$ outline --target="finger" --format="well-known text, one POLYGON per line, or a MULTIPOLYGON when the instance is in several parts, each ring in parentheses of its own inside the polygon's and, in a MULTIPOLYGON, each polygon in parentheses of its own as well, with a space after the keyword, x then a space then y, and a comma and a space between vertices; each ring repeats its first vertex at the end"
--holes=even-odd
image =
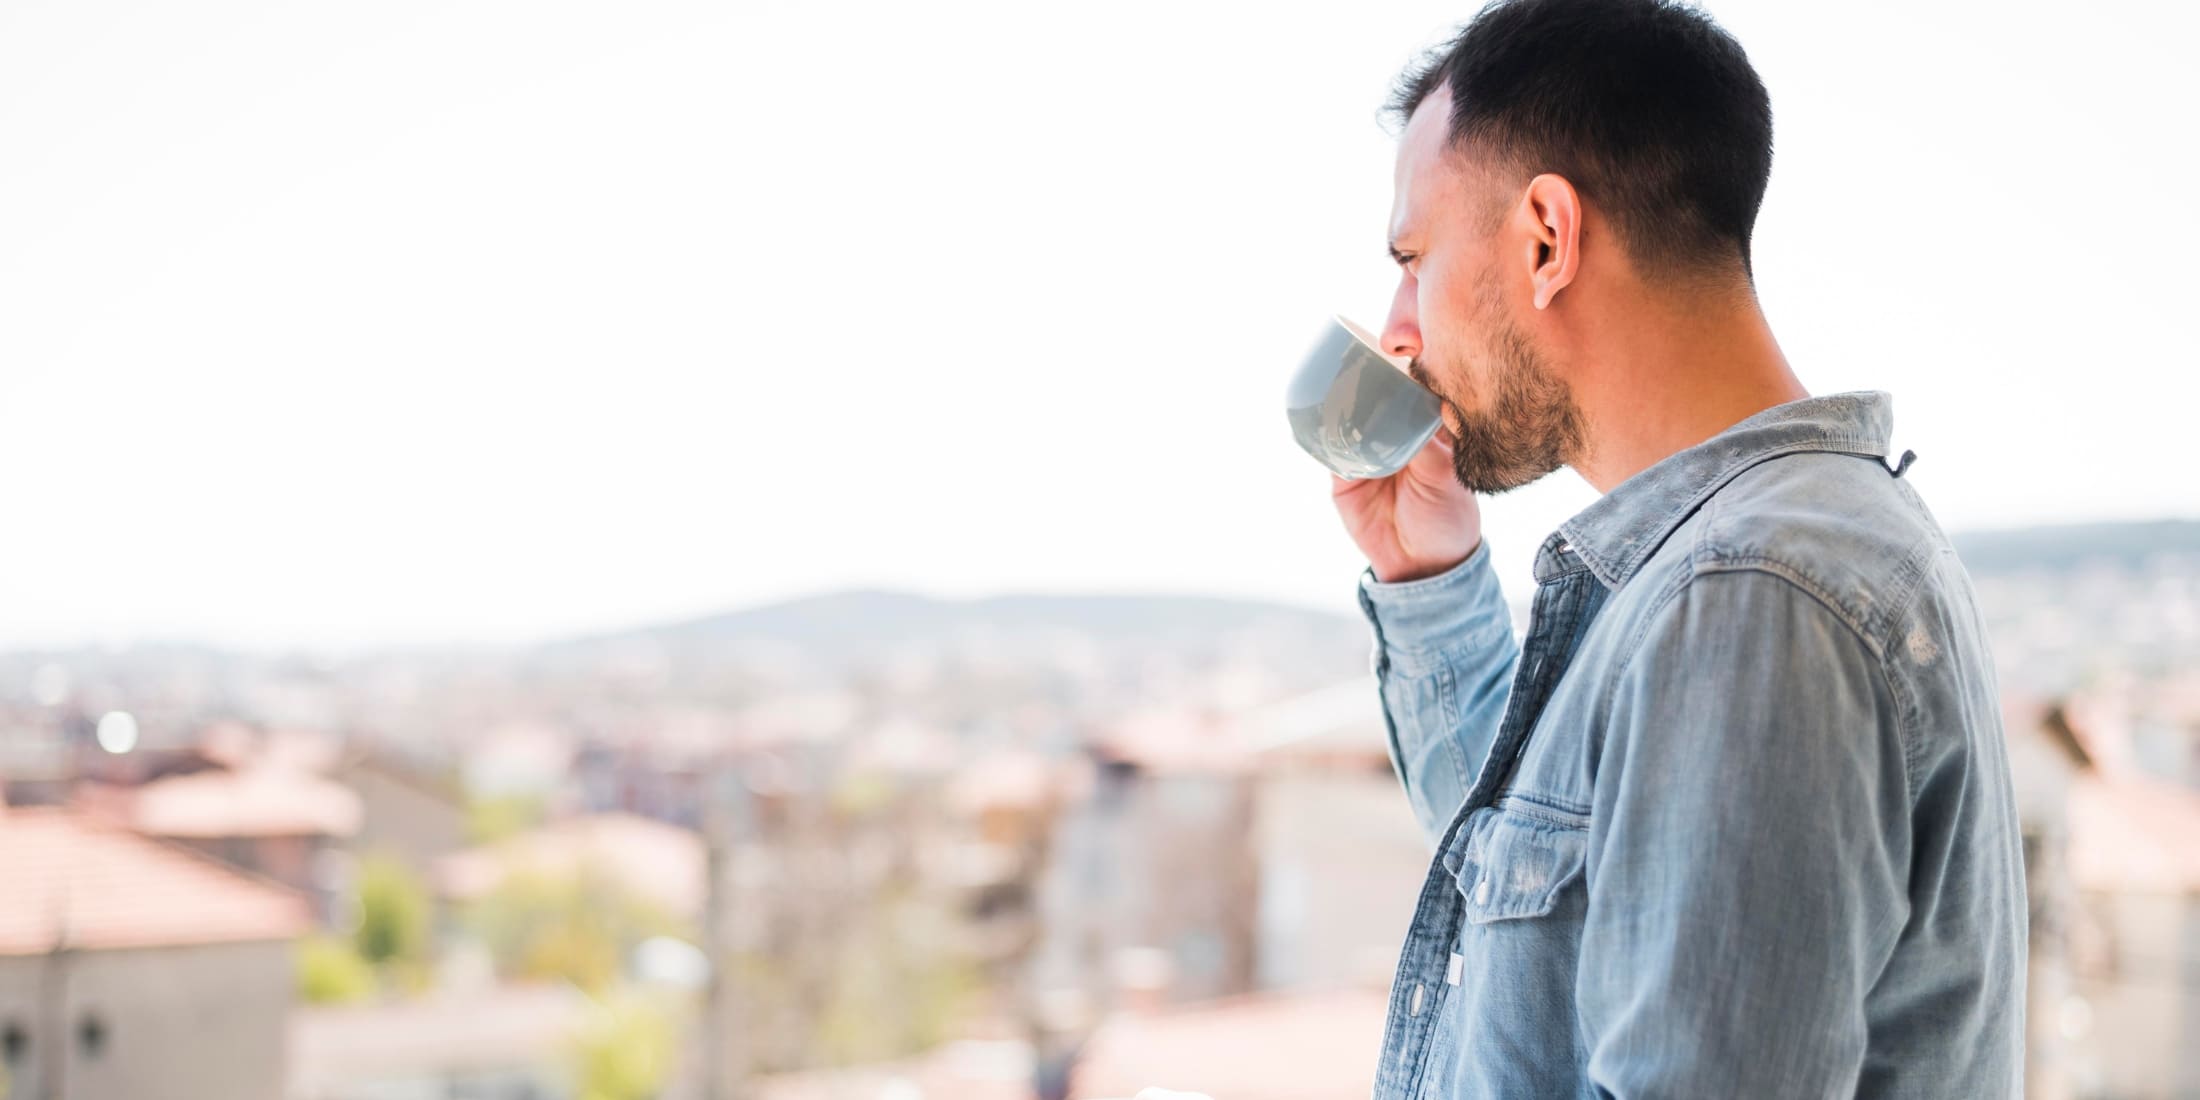
POLYGON ((1413 462, 1424 466, 1449 468, 1453 461, 1454 450, 1450 441, 1442 438, 1440 433, 1431 437, 1429 441, 1413 458, 1413 462))

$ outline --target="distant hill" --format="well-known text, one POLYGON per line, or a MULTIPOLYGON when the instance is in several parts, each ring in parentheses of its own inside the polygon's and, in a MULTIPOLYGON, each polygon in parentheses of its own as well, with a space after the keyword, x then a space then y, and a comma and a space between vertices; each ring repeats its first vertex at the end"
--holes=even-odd
POLYGON ((890 590, 853 588, 564 643, 578 645, 644 638, 675 645, 757 640, 833 648, 862 647, 879 640, 950 636, 975 631, 1006 633, 1067 629, 1104 641, 1164 640, 1194 641, 1252 629, 1316 635, 1343 634, 1365 645, 1367 626, 1355 617, 1271 602, 1213 597, 1137 594, 1107 595, 1010 594, 977 599, 949 600, 890 590))
MULTIPOLYGON (((1162 643, 1194 646, 1249 630, 1280 637, 1336 639, 1364 648, 1367 626, 1354 616, 1256 600, 1155 594, 1086 595, 1012 594, 975 599, 944 599, 885 589, 847 589, 744 608, 703 617, 568 640, 542 648, 555 653, 638 639, 685 648, 758 641, 845 652, 872 650, 889 643, 983 633, 1006 635, 1070 629, 1104 643, 1162 643)), ((1975 575, 2067 570, 2098 561, 2133 567, 2162 552, 2200 557, 2200 520, 2097 523, 1964 532, 1952 536, 1967 569, 1975 575)))
POLYGON ((2200 558, 2200 520, 2170 519, 2164 520, 2063 525, 1959 533, 1951 536, 1967 570, 1975 575, 2035 571, 2059 572, 2098 562, 2133 568, 2162 553, 2200 558))

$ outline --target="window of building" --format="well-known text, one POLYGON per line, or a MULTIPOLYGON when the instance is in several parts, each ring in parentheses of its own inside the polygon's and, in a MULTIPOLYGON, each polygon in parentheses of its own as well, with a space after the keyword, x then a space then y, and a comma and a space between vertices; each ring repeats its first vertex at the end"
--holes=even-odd
POLYGON ((107 1027, 102 1018, 96 1014, 87 1013, 80 1020, 78 1031, 79 1044, 82 1057, 86 1060, 97 1060, 103 1055, 108 1039, 107 1027))

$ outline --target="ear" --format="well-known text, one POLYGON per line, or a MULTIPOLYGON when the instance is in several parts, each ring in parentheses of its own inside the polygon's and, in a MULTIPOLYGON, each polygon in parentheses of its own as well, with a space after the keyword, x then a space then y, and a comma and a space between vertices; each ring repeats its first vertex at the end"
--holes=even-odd
POLYGON ((1578 269, 1582 207, 1579 195, 1568 180, 1557 174, 1544 173, 1531 179, 1523 196, 1521 210, 1528 233, 1525 248, 1535 309, 1544 310, 1574 279, 1578 269))

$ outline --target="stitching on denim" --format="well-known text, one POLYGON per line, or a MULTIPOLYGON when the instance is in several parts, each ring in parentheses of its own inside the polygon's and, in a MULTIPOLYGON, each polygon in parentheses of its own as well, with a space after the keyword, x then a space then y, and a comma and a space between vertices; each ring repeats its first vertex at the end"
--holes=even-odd
POLYGON ((1762 552, 1725 552, 1710 543, 1710 533, 1715 526, 1715 515, 1700 532, 1692 557, 1699 573, 1722 571, 1721 566, 1762 567, 1806 589, 1843 619, 1844 623, 1872 645, 1875 656, 1883 656, 1892 635, 1892 625, 1905 612, 1937 544, 1929 533, 1922 535, 1902 552, 1888 589, 1896 598, 1883 604, 1875 604, 1873 611, 1888 620, 1884 624, 1864 621, 1873 616, 1856 612, 1800 565, 1762 552))
MULTIPOLYGON (((1773 560, 1728 559, 1722 562, 1702 563, 1698 576, 1746 572, 1769 576, 1787 584, 1822 606, 1864 646, 1873 659, 1869 663, 1894 702, 1896 734, 1903 767, 1906 806, 1914 806, 1916 801, 1916 747, 1911 716, 1915 701, 1888 669, 1886 649, 1883 640, 1876 640, 1854 622, 1833 599, 1807 578, 1791 572, 1784 563, 1773 560)), ((1901 611, 1890 616, 1890 622, 1898 623, 1906 617, 1919 588, 1913 577, 1906 588, 1896 587, 1900 597, 1893 605, 1901 611)))
POLYGON ((1455 645, 1433 647, 1425 651, 1421 651, 1415 656, 1430 659, 1433 663, 1450 664, 1462 657, 1476 655, 1485 651, 1493 644, 1501 640, 1517 642, 1512 636, 1512 630, 1509 618, 1485 624, 1485 629, 1479 632, 1489 637, 1476 637, 1455 645))
POLYGON ((1562 814, 1570 814, 1584 818, 1596 810, 1592 803, 1578 803, 1572 799, 1564 799, 1556 794, 1545 794, 1539 790, 1508 790, 1497 799, 1519 799, 1528 803, 1535 803, 1546 810, 1557 810, 1562 814))
POLYGON ((1890 669, 1894 636, 1911 621, 1930 563, 1944 544, 1927 532, 1905 549, 1887 586, 1891 598, 1873 608, 1883 621, 1866 624, 1829 591, 1794 564, 1762 554, 1723 555, 1708 546, 1709 523, 1698 543, 1705 548, 1704 560, 1698 562, 1703 573, 1722 571, 1720 564, 1753 568, 1779 576, 1809 593, 1830 610, 1864 642, 1880 667, 1881 678, 1896 703, 1897 732, 1904 759, 1906 792, 1913 805, 1917 796, 1916 779, 1921 767, 1922 739, 1917 733, 1917 698, 1890 669))
MULTIPOLYGON (((1586 826, 1580 828, 1558 827, 1555 832, 1565 839, 1552 848, 1560 862, 1560 872, 1532 891, 1512 891, 1508 880, 1501 878, 1494 880, 1509 900, 1520 899, 1523 911, 1491 914, 1479 912, 1482 907, 1470 908, 1467 913, 1468 922, 1478 925, 1503 920, 1528 919, 1546 916, 1556 908, 1558 896, 1573 881, 1586 878, 1587 852, 1586 826)), ((1496 812, 1487 831, 1494 833, 1508 816, 1521 818, 1547 825, 1551 823, 1537 815, 1499 808, 1494 802, 1490 808, 1496 812)), ((1457 886, 1464 898, 1467 884, 1455 877, 1457 886)), ((1478 859, 1475 863, 1476 868, 1486 868, 1486 860, 1478 859)))
POLYGON ((1386 595, 1410 599, 1420 599, 1449 587, 1466 585, 1476 569, 1470 565, 1478 557, 1486 556, 1489 552, 1488 540, 1484 537, 1473 552, 1449 569, 1429 576, 1409 581, 1384 582, 1374 577, 1371 565, 1363 567, 1362 579, 1368 588, 1386 595))
POLYGON ((1797 589, 1825 608, 1862 642, 1876 660, 1884 658, 1884 644, 1829 590, 1814 579, 1783 560, 1759 555, 1735 555, 1697 562, 1695 576, 1709 576, 1722 573, 1755 572, 1775 577, 1797 589))
MULTIPOLYGON (((1410 675, 1431 675, 1436 667, 1465 655, 1478 653, 1503 640, 1513 640, 1510 616, 1500 600, 1497 608, 1483 623, 1466 635, 1466 639, 1454 645, 1435 644, 1424 648, 1400 645, 1390 641, 1386 634, 1380 639, 1391 662, 1405 667, 1410 675)), ((1468 609, 1467 614, 1479 617, 1482 613, 1477 600, 1477 607, 1468 609)), ((1379 621, 1380 614, 1371 616, 1379 621)))
POLYGON ((1427 1100, 1433 1082, 1439 1079, 1429 1070, 1443 1065, 1451 1058, 1456 1056, 1456 1039, 1448 1046, 1444 1040, 1449 1031, 1444 1025, 1443 1011, 1453 988, 1448 982, 1438 982, 1430 986, 1431 992, 1423 1014, 1430 1016, 1428 1040, 1422 1052, 1423 1069, 1421 1075, 1421 1081, 1414 1094, 1415 1100, 1427 1100))
MULTIPOLYGON (((1904 740, 1906 784, 1910 805, 1915 805, 1919 794, 1916 784, 1922 769, 1923 738, 1920 732, 1917 695, 1908 692, 1906 679, 1895 677, 1882 656, 1882 673, 1897 704, 1898 731, 1904 740)), ((1900 611, 1889 615, 1888 638, 1908 625, 1916 614, 1916 603, 1923 597, 1925 577, 1943 552, 1953 555, 1953 549, 1943 544, 1932 544, 1930 553, 1917 555, 1907 580, 1908 586, 1894 605, 1900 611)), ((1988 668, 1992 667, 1989 651, 1988 668)))
MULTIPOLYGON (((1386 748, 1401 788, 1409 797, 1409 803, 1416 800, 1411 798, 1413 787, 1409 779, 1408 766, 1389 701, 1384 695, 1383 688, 1388 681, 1379 681, 1377 690, 1378 708, 1382 715, 1385 728, 1386 748)), ((1416 806, 1416 818, 1421 817, 1416 806)), ((1427 829, 1424 821, 1423 830, 1427 829)))
POLYGON ((1509 789, 1492 802, 1493 806, 1508 807, 1517 802, 1532 809, 1515 811, 1527 816, 1537 816, 1537 811, 1546 811, 1545 821, 1566 828, 1587 828, 1593 808, 1586 804, 1577 804, 1558 797, 1540 793, 1509 789))
MULTIPOLYGON (((1396 1054, 1401 1064, 1409 1053, 1419 1054, 1403 1077, 1406 1096, 1424 1097, 1434 1066, 1430 1054, 1441 1029, 1438 1013, 1449 992, 1447 984, 1421 976, 1421 960, 1414 958, 1413 941, 1422 909, 1431 903, 1432 895, 1443 900, 1435 902, 1441 912, 1448 912, 1446 924, 1457 922, 1465 903, 1458 893, 1456 879, 1448 873, 1432 873, 1426 876, 1416 906, 1416 925, 1409 929, 1407 944, 1400 956, 1386 1018, 1381 1078, 1395 1079, 1400 1072, 1391 1061, 1392 1025, 1401 1028, 1396 1054), (1411 989, 1421 984, 1432 988, 1418 1017, 1407 1011, 1411 989)), ((1464 819, 1456 815, 1450 830, 1464 829, 1464 819)), ((1438 849, 1446 847, 1452 838, 1449 831, 1438 849)), ((1428 945, 1431 956, 1441 947, 1433 943, 1428 945)))
POLYGON ((1654 596, 1649 605, 1636 619, 1632 631, 1621 648, 1621 658, 1614 667, 1610 680, 1616 682, 1624 676, 1634 658, 1644 644, 1652 628, 1658 623, 1666 608, 1678 594, 1686 589, 1694 577, 1692 572, 1683 570, 1677 573, 1666 582, 1665 588, 1654 596))
MULTIPOLYGON (((1652 556, 1656 548, 1696 511, 1741 473, 1762 462, 1801 453, 1827 453, 1856 454, 1883 460, 1885 447, 1883 441, 1842 434, 1826 434, 1807 439, 1775 443, 1737 456, 1713 476, 1705 479, 1694 496, 1684 506, 1670 510, 1660 519, 1653 539, 1640 544, 1642 549, 1633 551, 1638 566, 1652 556), (1849 448, 1870 448, 1879 447, 1879 454, 1849 448)), ((1628 578, 1620 577, 1616 563, 1597 554, 1592 539, 1588 542, 1574 541, 1574 548, 1584 561, 1599 566, 1600 575, 1608 573, 1620 582, 1628 578)))
MULTIPOLYGON (((1395 967, 1383 1035, 1382 1060, 1377 1079, 1378 1091, 1386 1084, 1402 1085, 1408 1095, 1419 1095, 1431 1069, 1427 1055, 1434 1032, 1434 1018, 1424 1025, 1407 1014, 1407 1002, 1413 982, 1425 981, 1425 975, 1433 972, 1434 958, 1418 959, 1413 952, 1422 914, 1431 913, 1445 928, 1458 924, 1464 905, 1453 877, 1432 867, 1417 896, 1414 925, 1408 928, 1407 941, 1395 967), (1407 1054, 1421 1054, 1404 1070, 1407 1054)), ((1439 852, 1449 847, 1466 827, 1471 816, 1454 812, 1434 846, 1439 852)))
MULTIPOLYGON (((1463 719, 1456 697, 1456 670, 1447 662, 1439 665, 1437 684, 1438 713, 1442 725, 1445 754, 1451 761, 1462 799, 1472 782, 1458 741, 1463 719)), ((1455 813, 1457 809, 1455 805, 1447 809, 1455 813)))

